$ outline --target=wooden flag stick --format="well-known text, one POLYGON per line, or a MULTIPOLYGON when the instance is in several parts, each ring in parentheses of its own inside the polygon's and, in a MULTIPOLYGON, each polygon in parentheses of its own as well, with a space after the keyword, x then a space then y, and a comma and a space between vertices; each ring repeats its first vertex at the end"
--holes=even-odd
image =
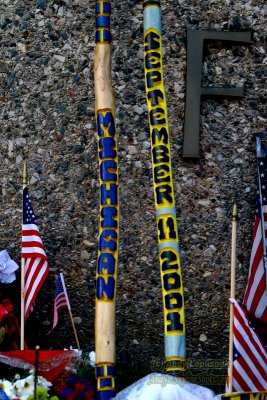
MULTIPOLYGON (((25 297, 24 293, 25 283, 25 260, 22 256, 21 261, 21 325, 20 346, 20 350, 24 350, 24 344, 25 328, 24 330, 25 322, 25 297)), ((23 186, 23 191, 27 185, 28 181, 27 166, 27 164, 25 160, 23 163, 23 178, 22 182, 23 186)), ((22 214, 23 212, 23 204, 22 206, 22 214)), ((22 216, 22 224, 23 222, 23 214, 22 216)))
POLYGON ((64 292, 66 298, 67 304, 68 309, 71 322, 75 338, 76 342, 77 348, 80 349, 80 346, 76 329, 73 318, 70 304, 67 292, 65 285, 63 273, 60 273, 60 276, 64 292))
POLYGON ((34 400, 37 400, 37 392, 38 378, 39 360, 39 350, 40 348, 38 344, 35 348, 35 363, 34 380, 34 400))
MULTIPOLYGON (((231 272, 230 295, 231 298, 235 298, 235 279, 236 257, 236 232, 237 210, 237 206, 235 203, 233 207, 232 218, 232 234, 231 257, 231 272)), ((232 394, 233 382, 233 343, 234 335, 233 337, 234 317, 234 304, 230 301, 230 319, 229 342, 229 377, 228 375, 229 383, 229 393, 232 394)))

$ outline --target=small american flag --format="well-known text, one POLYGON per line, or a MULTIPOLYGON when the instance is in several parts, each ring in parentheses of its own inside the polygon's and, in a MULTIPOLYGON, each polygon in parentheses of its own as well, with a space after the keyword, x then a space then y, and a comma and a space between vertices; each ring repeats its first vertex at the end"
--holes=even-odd
POLYGON ((70 310, 70 306, 67 294, 64 289, 65 285, 64 283, 64 279, 62 274, 59 274, 61 275, 57 277, 56 284, 55 295, 54 312, 54 316, 52 329, 54 329, 58 322, 58 312, 60 309, 68 307, 70 310))
POLYGON ((22 256, 25 260, 25 284, 24 288, 25 300, 25 319, 27 318, 32 308, 37 295, 47 276, 49 269, 46 255, 35 217, 27 187, 23 191, 23 213, 22 236, 22 256))
MULTIPOLYGON (((233 329, 234 345, 234 349, 233 353, 234 357, 233 362, 233 392, 252 391, 252 392, 265 391, 267 390, 267 354, 260 339, 250 324, 247 311, 240 306, 235 299, 229 299, 234 305, 234 325, 233 329)), ((228 384, 225 391, 229 392, 228 384)))
POLYGON ((248 282, 244 297, 243 304, 251 315, 259 319, 263 322, 267 322, 267 301, 266 278, 266 273, 264 265, 264 256, 266 256, 266 244, 267 222, 267 165, 266 154, 267 150, 263 147, 261 139, 257 137, 257 157, 259 186, 259 192, 257 196, 257 200, 255 221, 252 240, 252 248, 250 262, 250 266, 248 282), (263 231, 264 233, 264 241, 263 238, 263 231))

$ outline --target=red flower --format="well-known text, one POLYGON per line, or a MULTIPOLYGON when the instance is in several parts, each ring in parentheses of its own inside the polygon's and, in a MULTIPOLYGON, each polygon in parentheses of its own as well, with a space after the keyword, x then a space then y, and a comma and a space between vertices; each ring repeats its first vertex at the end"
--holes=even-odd
POLYGON ((81 382, 79 382, 75 384, 74 387, 78 392, 83 392, 85 389, 85 385, 80 383, 81 382))
POLYGON ((96 399, 94 390, 88 390, 90 391, 86 391, 85 394, 85 400, 94 400, 96 399))

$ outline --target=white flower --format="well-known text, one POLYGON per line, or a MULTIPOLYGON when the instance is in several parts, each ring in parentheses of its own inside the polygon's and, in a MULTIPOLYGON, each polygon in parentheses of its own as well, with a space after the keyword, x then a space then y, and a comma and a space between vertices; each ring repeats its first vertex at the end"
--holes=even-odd
MULTIPOLYGON (((29 396, 29 394, 25 394, 27 395, 23 395, 18 398, 21 400, 27 400, 29 396)), ((15 395, 14 399, 17 398, 15 395)), ((33 393, 34 392, 30 393, 33 394, 33 393)))
POLYGON ((6 380, 0 380, 0 388, 3 389, 7 396, 10 397, 12 389, 12 383, 10 381, 6 380))
POLYGON ((40 386, 47 390, 47 392, 52 385, 52 383, 48 381, 43 377, 42 376, 38 376, 38 386, 40 386))
POLYGON ((34 380, 32 375, 29 375, 29 376, 23 379, 19 380, 16 381, 13 386, 14 388, 15 394, 20 398, 27 395, 28 396, 34 393, 34 380))
POLYGON ((75 351, 77 354, 77 358, 81 358, 82 356, 82 350, 74 348, 73 349, 71 345, 70 348, 70 350, 75 351))
POLYGON ((96 363, 96 355, 94 351, 91 351, 89 354, 90 365, 93 367, 95 367, 96 363))
MULTIPOLYGON (((10 399, 19 398, 22 400, 27 400, 28 396, 33 394, 34 392, 34 376, 33 371, 27 378, 17 380, 13 385, 11 383, 11 388, 9 396, 7 392, 7 394, 10 399)), ((48 390, 51 385, 52 387, 52 383, 48 382, 44 377, 38 376, 38 386, 40 386, 47 390, 48 390)))

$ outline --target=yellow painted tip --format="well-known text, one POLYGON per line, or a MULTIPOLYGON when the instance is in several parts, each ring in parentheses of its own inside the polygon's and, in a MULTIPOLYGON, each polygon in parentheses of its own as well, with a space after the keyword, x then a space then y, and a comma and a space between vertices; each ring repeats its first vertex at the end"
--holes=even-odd
POLYGON ((233 210, 232 215, 233 219, 236 219, 237 217, 237 206, 235 203, 233 206, 233 210))
POLYGON ((23 162, 23 185, 27 185, 28 181, 27 165, 27 163, 25 159, 23 162))

